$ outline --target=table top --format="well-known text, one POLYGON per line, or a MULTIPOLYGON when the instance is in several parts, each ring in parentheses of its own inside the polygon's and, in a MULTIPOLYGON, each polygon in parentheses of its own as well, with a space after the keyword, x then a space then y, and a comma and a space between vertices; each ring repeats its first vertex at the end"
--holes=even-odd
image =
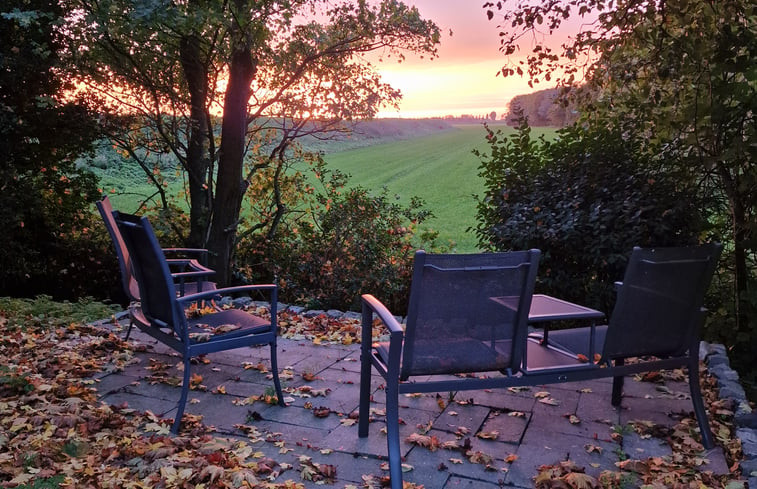
MULTIPOLYGON (((533 323, 562 320, 577 319, 597 319, 604 318, 604 313, 587 307, 576 304, 543 294, 534 294, 529 313, 529 322, 533 323)), ((511 308, 517 308, 516 297, 491 297, 494 301, 511 308)))

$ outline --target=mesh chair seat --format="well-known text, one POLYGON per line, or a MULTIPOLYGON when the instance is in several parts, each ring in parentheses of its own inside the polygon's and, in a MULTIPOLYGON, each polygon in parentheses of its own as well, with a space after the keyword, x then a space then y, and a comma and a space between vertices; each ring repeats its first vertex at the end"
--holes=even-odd
POLYGON ((190 342, 203 342, 207 341, 212 337, 228 339, 269 331, 271 327, 270 321, 238 309, 229 309, 188 320, 187 325, 190 342))
MULTIPOLYGON (((445 374, 453 370, 457 373, 463 373, 501 371, 507 368, 511 362, 512 341, 508 340, 496 341, 494 345, 488 342, 469 338, 445 338, 436 341, 430 340, 416 340, 414 356, 414 366, 413 370, 416 375, 424 375, 445 374), (468 359, 463 368, 456 368, 462 355, 468 359)), ((375 350, 380 356, 383 362, 388 363, 389 359, 389 342, 374 343, 375 350)))

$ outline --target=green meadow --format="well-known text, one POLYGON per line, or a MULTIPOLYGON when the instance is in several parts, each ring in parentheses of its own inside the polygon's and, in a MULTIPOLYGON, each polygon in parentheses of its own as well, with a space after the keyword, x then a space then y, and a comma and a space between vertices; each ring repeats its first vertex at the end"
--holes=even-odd
MULTIPOLYGON (((454 244, 453 250, 459 252, 477 251, 477 240, 474 233, 467 229, 475 227, 476 204, 473 196, 482 192, 483 183, 478 174, 479 159, 471 152, 476 148, 483 152, 487 150, 484 127, 479 124, 455 125, 451 130, 415 138, 379 144, 325 155, 328 166, 352 175, 351 182, 375 190, 387 187, 390 193, 399 196, 401 202, 406 203, 413 196, 421 197, 434 215, 425 225, 439 232, 441 244, 454 244)), ((531 133, 535 136, 543 135, 554 138, 554 129, 537 128, 531 133)), ((504 132, 513 130, 503 124, 491 126, 504 132)))
MULTIPOLYGON (((423 223, 425 227, 439 232, 439 244, 452 245, 452 251, 469 252, 477 250, 477 241, 474 233, 467 230, 475 226, 476 203, 473 195, 482 193, 482 182, 478 175, 479 159, 471 152, 475 149, 487 151, 484 127, 480 124, 462 124, 449 126, 430 133, 427 129, 404 128, 403 132, 395 134, 396 122, 377 122, 372 129, 380 134, 370 136, 355 134, 349 142, 341 141, 328 142, 316 149, 325 153, 324 158, 330 168, 337 169, 351 176, 349 185, 379 191, 384 187, 402 203, 408 203, 413 195, 425 200, 425 208, 433 212, 434 217, 423 223)), ((127 160, 114 164, 108 147, 103 147, 90 164, 100 177, 103 191, 110 193, 115 207, 131 212, 137 211, 141 201, 154 194, 154 190, 136 165, 127 160)), ((167 175, 177 170, 167 170, 166 175, 172 181, 167 190, 170 195, 175 195, 181 188, 180 174, 167 175)), ((532 136, 554 137, 554 129, 534 128, 532 136)), ((513 129, 498 123, 491 127, 508 133, 513 129)))

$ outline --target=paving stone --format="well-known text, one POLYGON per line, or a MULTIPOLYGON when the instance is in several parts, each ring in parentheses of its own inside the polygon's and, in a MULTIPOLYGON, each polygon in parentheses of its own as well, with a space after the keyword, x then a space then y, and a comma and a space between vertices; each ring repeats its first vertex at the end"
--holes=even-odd
POLYGON ((624 434, 622 440, 622 450, 627 454, 629 458, 636 459, 645 459, 649 457, 660 457, 669 456, 672 452, 671 446, 663 440, 656 438, 641 438, 636 432, 624 434))
POLYGON ((490 391, 476 391, 476 402, 481 405, 493 408, 504 412, 517 411, 525 412, 526 411, 531 411, 536 400, 532 394, 538 390, 532 390, 514 393, 506 389, 493 389, 490 391))
MULTIPOLYGON (((631 376, 624 377, 623 396, 625 398, 637 397, 636 398, 656 397, 660 395, 660 393, 657 389, 657 387, 664 384, 653 382, 649 382, 638 380, 631 376)), ((611 385, 607 391, 603 392, 610 401, 611 398, 612 389, 611 385)))
POLYGON ((499 434, 497 440, 516 444, 522 440, 532 414, 525 411, 524 416, 510 416, 509 414, 497 412, 491 412, 480 431, 485 432, 497 431, 499 434))
POLYGON ((188 399, 198 399, 200 402, 192 404, 188 403, 185 409, 186 414, 198 415, 202 416, 202 421, 204 425, 211 427, 215 432, 242 434, 234 425, 243 424, 247 421, 249 410, 247 406, 239 406, 231 404, 230 400, 222 404, 216 400, 205 396, 199 396, 195 395, 188 399))
POLYGON ((330 318, 338 319, 343 317, 344 314, 343 311, 334 309, 330 309, 326 311, 326 315, 330 318))
POLYGON ((720 365, 708 366, 709 373, 713 375, 719 379, 724 379, 729 380, 738 381, 739 377, 737 372, 726 365, 722 364, 720 365))
POLYGON ((443 488, 449 476, 448 472, 443 470, 439 470, 439 464, 434 461, 431 457, 419 456, 414 458, 412 454, 408 456, 407 462, 414 469, 403 474, 403 481, 412 483, 421 484, 425 487, 429 488, 443 488))
POLYGON ((564 459, 564 454, 557 450, 549 446, 525 445, 520 445, 517 450, 516 454, 518 457, 508 468, 505 480, 507 484, 512 486, 534 488, 534 483, 533 479, 537 474, 538 466, 542 464, 555 464, 564 459))
MULTIPOLYGON (((360 373, 361 366, 360 363, 360 351, 356 349, 334 363, 331 368, 345 371, 349 371, 357 373, 360 373)), ((372 369, 372 377, 376 377, 380 379, 382 378, 376 371, 372 369)))
POLYGON ((116 374, 112 374, 99 378, 93 385, 96 389, 100 398, 106 395, 115 393, 120 391, 128 385, 140 381, 140 377, 118 373, 116 374))
POLYGON ((576 414, 580 421, 580 425, 585 431, 585 435, 605 440, 609 439, 614 426, 620 424, 620 409, 611 405, 610 393, 593 391, 580 394, 576 414))
POLYGON ((730 469, 725 457, 723 447, 717 446, 709 450, 703 452, 702 457, 709 461, 698 468, 701 472, 710 471, 717 475, 724 475, 730 473, 730 469))
POLYGON ((280 347, 279 352, 279 367, 292 366, 299 371, 309 371, 316 374, 326 368, 331 367, 355 350, 339 345, 325 345, 299 344, 292 346, 288 344, 280 347))
POLYGON ((750 459, 748 460, 742 460, 739 465, 742 471, 742 475, 747 477, 752 476, 757 477, 757 459, 750 459))
POLYGON ((748 428, 757 429, 757 413, 753 412, 749 412, 751 413, 746 413, 741 415, 737 415, 734 419, 735 422, 738 426, 748 428))
MULTIPOLYGON (((314 415, 312 410, 296 406, 287 406, 285 409, 277 406, 271 406, 265 410, 260 412, 264 420, 300 426, 305 426, 321 430, 332 430, 341 424, 341 420, 337 415, 333 413, 326 417, 321 418, 314 415)), ((316 401, 313 406, 319 406, 316 401)))
POLYGON ((453 403, 438 416, 434 424, 436 429, 453 433, 457 431, 459 426, 463 426, 470 429, 473 434, 481 428, 489 415, 490 408, 478 405, 458 405, 453 403))
POLYGON ((737 401, 745 399, 746 395, 744 390, 742 386, 737 382, 728 380, 724 380, 718 379, 719 394, 720 398, 725 399, 731 399, 737 401))
MULTIPOLYGON (((305 455, 310 457, 314 463, 334 465, 336 468, 336 479, 345 483, 351 483, 359 486, 363 484, 363 475, 370 475, 378 478, 387 474, 380 467, 381 461, 373 457, 355 455, 337 451, 325 454, 317 450, 305 451, 305 455)), ((337 483, 334 487, 344 487, 337 483)))
MULTIPOLYGON (((356 453, 360 455, 368 455, 384 459, 388 456, 387 445, 387 435, 381 431, 385 429, 385 423, 381 421, 369 422, 369 435, 363 439, 358 436, 358 428, 357 424, 351 426, 341 425, 330 432, 329 437, 330 446, 336 450, 348 453, 356 453)), ((400 445, 401 452, 404 456, 412 447, 407 444, 401 442, 400 445)))
POLYGON ((137 383, 133 383, 126 386, 119 392, 126 394, 130 394, 147 398, 153 398, 159 400, 164 400, 171 401, 175 404, 179 400, 181 388, 161 383, 150 383, 144 380, 142 380, 137 383))
POLYGON ((752 459, 757 457, 757 431, 749 428, 737 428, 736 433, 737 437, 741 440, 742 448, 746 458, 752 459))
POLYGON ((166 417, 166 414, 176 409, 176 400, 171 401, 123 392, 117 392, 105 396, 100 400, 111 405, 118 405, 127 404, 130 408, 140 412, 150 411, 158 416, 166 417))
POLYGON ((727 354, 715 353, 717 354, 712 354, 707 357, 707 362, 708 366, 712 366, 723 365, 730 366, 729 358, 728 358, 727 354))
MULTIPOLYGON (((471 463, 465 455, 459 452, 441 449, 433 452, 423 447, 414 447, 407 458, 407 462, 414 467, 415 477, 422 473, 426 474, 430 477, 439 478, 443 480, 451 476, 459 476, 495 484, 500 480, 504 481, 506 474, 502 469, 508 468, 501 455, 494 460, 491 465, 492 471, 481 464, 471 463), (454 463, 451 459, 462 461, 462 463, 454 463)), ((430 485, 418 476, 416 480, 428 487, 442 487, 439 485, 430 485)), ((483 452, 495 458, 496 453, 493 449, 491 452, 483 452)))
POLYGON ((325 407, 336 413, 342 413, 346 415, 358 409, 359 397, 356 389, 350 386, 341 386, 337 384, 315 381, 303 386, 317 390, 326 390, 327 394, 325 395, 308 396, 307 393, 298 395, 301 391, 297 390, 291 394, 284 392, 285 396, 292 397, 295 401, 289 405, 301 407, 308 403, 316 407, 325 407))
POLYGON ((688 414, 693 412, 693 406, 690 400, 663 399, 661 398, 647 399, 637 398, 622 398, 622 408, 620 412, 620 424, 625 424, 633 420, 644 420, 671 427, 675 425, 681 417, 680 413, 684 413, 688 414))
POLYGON ((564 460, 570 460, 580 466, 584 466, 588 474, 597 475, 603 470, 615 468, 614 463, 619 460, 616 452, 617 444, 594 440, 562 434, 558 435, 547 431, 529 429, 516 454, 519 458, 511 464, 506 483, 522 487, 533 487, 533 477, 538 474, 538 467, 543 464, 552 465, 564 460), (586 448, 589 444, 600 447, 602 451, 593 451, 589 453, 586 448))
POLYGON ((707 355, 721 355, 726 356, 727 354, 727 348, 722 344, 714 343, 710 343, 708 346, 708 351, 707 355))
POLYGON ((451 476, 444 487, 446 489, 497 489, 503 486, 499 484, 490 483, 475 479, 469 479, 455 475, 451 476))
MULTIPOLYGON (((228 393, 240 396, 247 397, 263 393, 268 389, 274 389, 274 384, 270 372, 263 373, 253 369, 241 370, 237 371, 235 376, 226 380, 223 385, 224 385, 228 393)), ((282 381, 282 386, 288 385, 288 382, 282 381)))
MULTIPOLYGON (((313 447, 317 449, 332 448, 330 440, 331 436, 330 431, 313 426, 306 426, 270 420, 252 421, 248 421, 244 424, 254 427, 259 431, 272 437, 271 442, 283 441, 286 448, 296 449, 299 447, 313 447)), ((277 456, 272 457, 278 460, 277 456)))

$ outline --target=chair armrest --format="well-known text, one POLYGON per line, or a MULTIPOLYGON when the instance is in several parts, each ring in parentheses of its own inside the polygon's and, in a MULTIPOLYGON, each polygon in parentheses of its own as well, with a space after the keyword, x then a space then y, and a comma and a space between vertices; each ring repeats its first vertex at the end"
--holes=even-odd
POLYGON ((183 255, 196 256, 200 261, 202 265, 206 265, 207 261, 208 249, 190 248, 162 248, 164 255, 183 255))
POLYGON ((172 277, 177 278, 197 277, 201 276, 204 277, 212 275, 216 273, 215 271, 204 266, 194 259, 170 259, 166 261, 169 263, 169 268, 173 269, 177 268, 181 271, 172 272, 172 277))
POLYGON ((376 313, 384 325, 389 329, 391 333, 395 333, 404 334, 404 331, 399 323, 386 307, 383 303, 370 294, 366 294, 362 296, 363 303, 369 307, 372 311, 376 313))
MULTIPOLYGON (((180 297, 177 297, 177 301, 181 303, 186 302, 192 302, 204 299, 216 297, 220 295, 229 295, 238 293, 265 290, 271 290, 274 294, 277 290, 277 286, 274 284, 259 284, 255 285, 250 285, 210 290, 180 297)), ((271 310, 273 311, 276 309, 272 299, 271 310)))
POLYGON ((386 378, 399 378, 400 372, 400 367, 401 351, 404 339, 404 331, 399 323, 384 305, 380 301, 370 294, 361 295, 362 303, 361 342, 361 363, 370 365, 370 361, 372 345, 372 317, 374 312, 390 332, 389 347, 389 355, 387 364, 381 368, 385 368, 386 378))

